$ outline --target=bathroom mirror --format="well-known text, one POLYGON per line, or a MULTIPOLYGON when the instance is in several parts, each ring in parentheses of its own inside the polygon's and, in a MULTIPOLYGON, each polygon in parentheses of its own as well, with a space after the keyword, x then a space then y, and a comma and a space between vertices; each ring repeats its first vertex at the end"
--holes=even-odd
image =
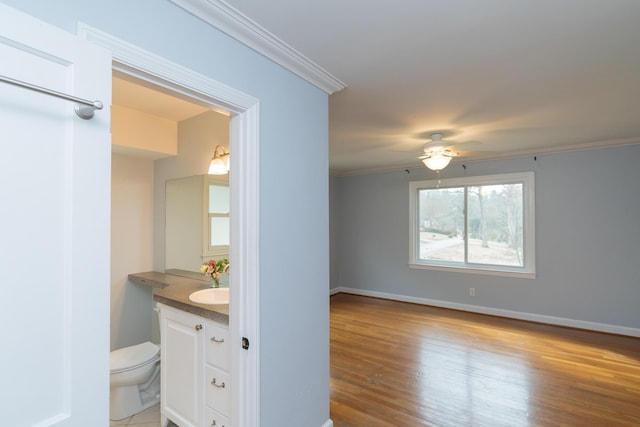
POLYGON ((229 258, 229 234, 230 230, 229 213, 229 190, 228 175, 199 175, 183 178, 173 179, 166 182, 166 201, 165 210, 166 214, 165 233, 165 270, 184 270, 200 273, 200 266, 209 259, 229 258))

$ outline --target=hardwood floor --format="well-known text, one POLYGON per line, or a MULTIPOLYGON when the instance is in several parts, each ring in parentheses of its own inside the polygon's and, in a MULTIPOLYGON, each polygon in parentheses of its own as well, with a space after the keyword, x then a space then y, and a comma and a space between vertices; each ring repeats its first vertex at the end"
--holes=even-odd
POLYGON ((553 326, 438 308, 345 294, 331 296, 331 416, 335 427, 426 426, 640 426, 640 339, 553 326))

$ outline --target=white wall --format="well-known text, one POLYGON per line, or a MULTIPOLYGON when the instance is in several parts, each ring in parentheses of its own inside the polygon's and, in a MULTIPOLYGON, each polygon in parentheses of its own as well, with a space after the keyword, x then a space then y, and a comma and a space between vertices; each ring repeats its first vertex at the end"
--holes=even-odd
POLYGON ((328 97, 324 92, 170 3, 156 0, 115 0, 106 2, 31 0, 7 0, 8 4, 74 34, 78 20, 245 93, 260 101, 260 260, 259 281, 262 287, 260 294, 261 390, 261 406, 260 421, 262 426, 311 427, 324 425, 329 417, 328 285, 329 281, 328 202, 328 97))
MULTIPOLYGON (((144 153, 130 155, 119 153, 112 154, 112 221, 111 252, 111 350, 147 341, 159 342, 159 333, 156 314, 153 310, 152 292, 150 288, 134 284, 127 280, 128 274, 153 270, 164 271, 164 200, 165 180, 170 178, 205 174, 216 142, 228 148, 229 120, 227 116, 213 112, 207 112, 168 127, 172 139, 176 140, 177 156, 154 160, 144 157, 144 153), (153 266, 157 258, 159 267, 153 266)), ((149 141, 137 142, 135 146, 145 146, 155 153, 155 139, 153 135, 149 141)), ((196 239, 194 246, 199 251, 202 242, 196 239)), ((122 117, 112 116, 114 123, 122 117)))
MULTIPOLYGON (((154 269, 158 271, 165 271, 165 226, 166 180, 207 174, 210 161, 216 146, 221 145, 229 152, 229 117, 213 111, 209 111, 182 121, 178 125, 178 156, 155 160, 154 194, 154 269)), ((194 247, 189 251, 196 254, 196 260, 200 260, 202 241, 194 241, 194 247)))
POLYGON ((119 154, 112 154, 111 238, 111 350, 151 340, 152 335, 153 309, 152 294, 149 288, 130 283, 127 279, 128 274, 138 272, 151 271, 153 266, 153 160, 119 154))
POLYGON ((636 166, 640 155, 640 145, 616 148, 584 151, 526 158, 469 163, 465 171, 460 164, 450 166, 442 172, 442 178, 528 171, 535 171, 536 201, 536 244, 537 278, 533 280, 409 268, 409 181, 433 178, 435 174, 424 168, 412 170, 338 178, 336 220, 332 225, 337 240, 332 247, 337 249, 338 270, 332 288, 344 287, 465 305, 576 320, 579 326, 605 326, 604 330, 613 330, 631 334, 640 332, 640 263, 638 259, 640 196, 640 169, 636 166), (471 286, 476 289, 476 297, 470 297, 468 290, 471 286))
POLYGON ((127 150, 134 152, 138 151, 147 153, 152 152, 158 157, 177 155, 177 122, 163 118, 141 111, 117 105, 111 105, 111 122, 112 145, 123 151, 127 150))

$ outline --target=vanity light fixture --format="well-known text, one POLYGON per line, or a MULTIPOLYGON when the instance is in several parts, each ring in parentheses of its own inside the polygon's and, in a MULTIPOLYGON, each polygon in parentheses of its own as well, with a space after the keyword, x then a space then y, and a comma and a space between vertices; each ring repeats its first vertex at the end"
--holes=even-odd
POLYGON ((213 175, 223 175, 229 173, 229 164, 230 154, 226 152, 222 145, 217 145, 214 151, 213 157, 212 157, 208 171, 208 174, 213 175))

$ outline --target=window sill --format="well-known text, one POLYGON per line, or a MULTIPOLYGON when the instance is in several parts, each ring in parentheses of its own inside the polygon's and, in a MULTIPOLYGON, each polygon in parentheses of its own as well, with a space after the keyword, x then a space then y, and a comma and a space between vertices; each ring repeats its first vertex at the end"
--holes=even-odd
POLYGON ((409 267, 415 269, 420 269, 444 271, 462 273, 488 275, 507 277, 512 277, 526 279, 536 279, 536 272, 517 271, 509 270, 487 269, 477 268, 472 267, 452 266, 425 264, 409 263, 409 267))

